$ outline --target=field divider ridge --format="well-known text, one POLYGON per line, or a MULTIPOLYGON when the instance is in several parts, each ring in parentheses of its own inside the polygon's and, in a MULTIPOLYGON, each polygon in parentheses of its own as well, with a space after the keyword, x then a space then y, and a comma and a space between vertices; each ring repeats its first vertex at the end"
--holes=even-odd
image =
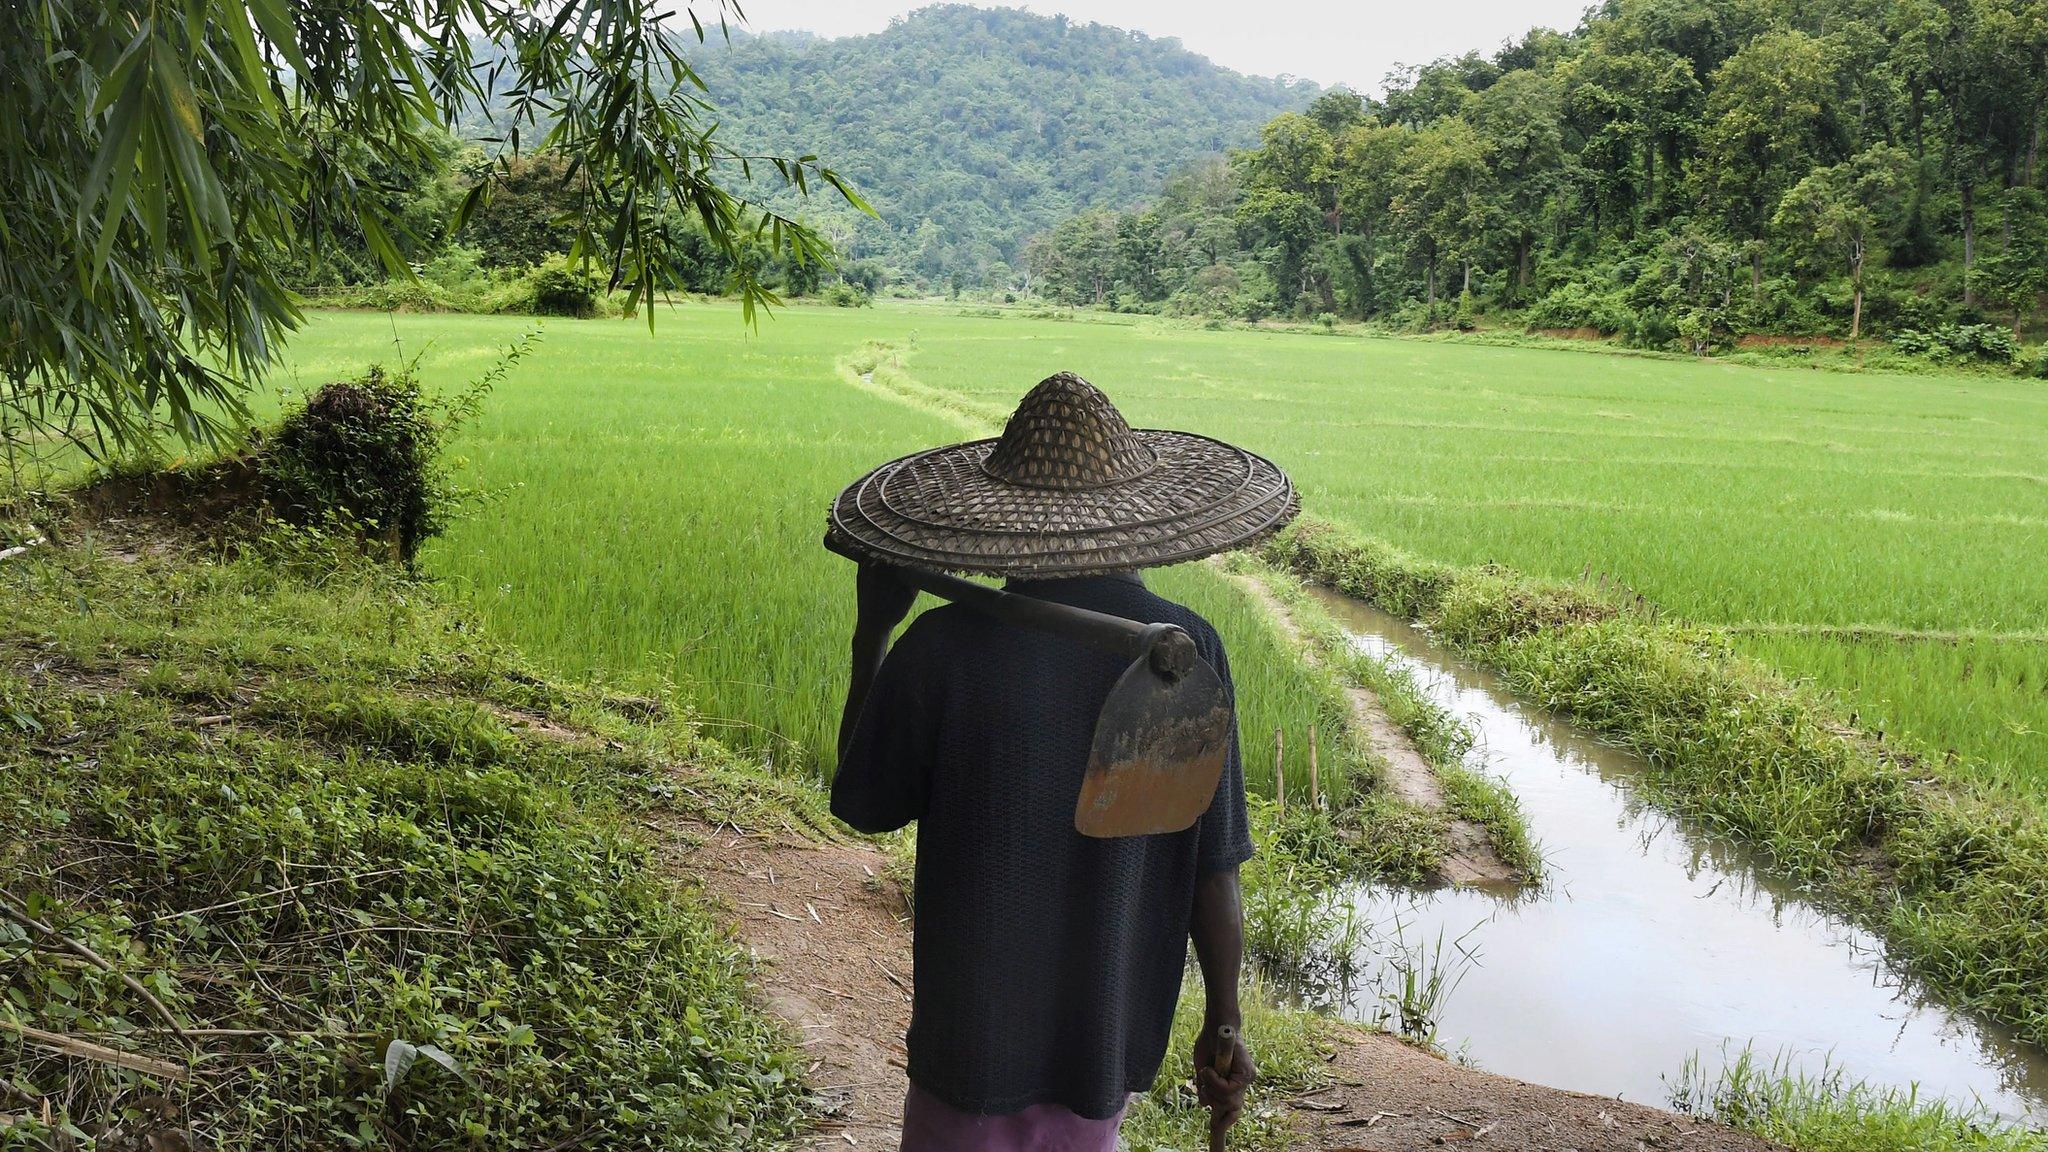
POLYGON ((1358 748, 1378 787, 1395 800, 1437 820, 1444 853, 1437 866, 1438 879, 1450 884, 1510 888, 1539 880, 1542 862, 1512 792, 1501 782, 1473 769, 1469 762, 1474 738, 1459 719, 1430 702, 1405 673, 1358 650, 1331 617, 1308 596, 1300 580, 1290 573, 1242 553, 1225 558, 1216 566, 1248 597, 1258 604, 1304 660, 1331 673, 1346 700, 1346 742, 1358 748))

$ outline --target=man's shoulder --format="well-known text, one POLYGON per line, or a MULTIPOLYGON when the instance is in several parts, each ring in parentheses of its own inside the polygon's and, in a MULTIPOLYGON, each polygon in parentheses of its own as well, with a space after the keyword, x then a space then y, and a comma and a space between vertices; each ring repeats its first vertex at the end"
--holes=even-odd
POLYGON ((891 649, 892 653, 901 650, 920 654, 920 658, 937 655, 964 637, 989 625, 989 618, 984 614, 958 603, 942 603, 926 610, 914 617, 898 637, 891 649))
POLYGON ((1186 605, 1161 595, 1147 587, 1142 591, 1153 609, 1154 622, 1172 623, 1186 630, 1195 641, 1199 650, 1212 659, 1224 648, 1219 632, 1203 615, 1186 605))

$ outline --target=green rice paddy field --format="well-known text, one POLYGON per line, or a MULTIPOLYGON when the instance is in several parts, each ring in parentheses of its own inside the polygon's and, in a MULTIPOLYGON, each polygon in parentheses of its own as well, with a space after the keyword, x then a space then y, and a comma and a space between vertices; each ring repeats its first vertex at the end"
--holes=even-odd
MULTIPOLYGON (((692 305, 644 323, 551 321, 538 351, 498 391, 460 449, 499 498, 432 547, 428 568, 465 586, 500 632, 568 672, 596 671, 624 683, 664 679, 695 694, 708 718, 750 743, 815 769, 831 740, 851 598, 848 565, 817 548, 824 508, 838 487, 883 458, 971 433, 1049 371, 1074 369, 1107 389, 1133 421, 1220 435, 1276 458, 1297 477, 1309 509, 1434 560, 1502 564, 1544 577, 1618 580, 1674 616, 1727 628, 1740 648, 1833 696, 1864 726, 1956 760, 1957 771, 2048 798, 2048 387, 1999 378, 1864 375, 1439 342, 964 315, 942 308, 784 309, 749 334, 731 306, 692 305), (863 388, 840 364, 872 340, 887 344, 879 385, 863 388)), ((476 375, 529 322, 514 318, 321 314, 295 340, 285 385, 308 386, 415 353, 429 382, 454 383, 476 375)), ((1203 568, 1162 577, 1226 631, 1247 697, 1245 731, 1300 730, 1316 718, 1293 665, 1226 582, 1203 568)))

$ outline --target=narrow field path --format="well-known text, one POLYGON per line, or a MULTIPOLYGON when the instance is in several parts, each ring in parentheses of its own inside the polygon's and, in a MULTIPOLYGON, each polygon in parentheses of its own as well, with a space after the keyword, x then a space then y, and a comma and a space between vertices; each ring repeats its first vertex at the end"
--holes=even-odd
MULTIPOLYGON (((1383 768, 1386 785, 1403 802, 1426 811, 1445 812, 1445 855, 1441 866, 1442 880, 1453 885, 1512 886, 1525 880, 1520 871, 1499 857, 1484 826, 1446 812, 1446 798, 1432 766, 1369 690, 1346 681, 1344 685, 1356 727, 1383 768)), ((1306 662, 1320 662, 1288 608, 1257 580, 1242 573, 1224 573, 1247 597, 1260 604, 1306 662)))
MULTIPOLYGON (((735 934, 763 964, 764 995, 810 1057, 807 1077, 820 1101, 821 1121, 801 1145, 808 1148, 895 1149, 900 1141, 900 1108, 906 1086, 904 1036, 910 1015, 911 941, 908 905, 879 851, 857 842, 819 843, 671 816, 654 825, 665 865, 694 881, 729 909, 735 934)), ((1643 1149, 1760 1152, 1774 1146, 1727 1129, 1647 1107, 1533 1085, 1448 1063, 1381 1034, 1347 1029, 1329 1060, 1330 1081, 1320 1090, 1273 1103, 1286 1108, 1298 1135, 1295 1148, 1384 1152, 1444 1146, 1559 1152, 1639 1152, 1643 1149)))

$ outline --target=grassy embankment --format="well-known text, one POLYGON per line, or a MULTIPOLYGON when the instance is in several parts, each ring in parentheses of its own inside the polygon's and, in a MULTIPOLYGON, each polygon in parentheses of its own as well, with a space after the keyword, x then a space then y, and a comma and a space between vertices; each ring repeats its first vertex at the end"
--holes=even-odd
POLYGON ((1877 1088, 1844 1080, 1837 1072, 1810 1075, 1788 1069, 1782 1061, 1767 1061, 1746 1050, 1716 1075, 1709 1078, 1696 1062, 1685 1068, 1672 1089, 1672 1105, 1677 1111, 1739 1128, 1803 1152, 2039 1152, 2048 1147, 2048 1134, 2009 1126, 1983 1127, 1981 1119, 1942 1101, 1922 1099, 1912 1090, 1877 1088))
POLYGON ((1423 625, 1467 655, 1500 671, 1516 691, 1643 756, 1654 768, 1650 783, 1671 800, 1709 823, 1767 847, 1778 867, 1850 907, 1884 933, 1898 956, 1944 993, 2009 1023, 2037 1043, 2048 1039, 2048 829, 2034 807, 2012 805, 2003 793, 1846 727, 1831 707, 1742 653, 1715 630, 1659 620, 1629 598, 1536 581, 1508 572, 1437 565, 1323 523, 1308 523, 1284 535, 1265 551, 1270 560, 1423 625))
POLYGON ((669 804, 680 783, 733 820, 824 824, 807 789, 792 788, 699 739, 687 717, 543 680, 427 589, 303 541, 272 557, 219 558, 149 537, 101 538, 75 521, 42 528, 54 541, 0 564, 0 812, 14 833, 0 847, 0 883, 18 913, 0 927, 0 1115, 11 1147, 59 1146, 82 1131, 127 1146, 245 1149, 358 1146, 544 1148, 665 1144, 748 1150, 792 1133, 806 1112, 793 1046, 751 1002, 747 962, 696 895, 649 869, 632 827, 635 814, 669 804), (410 1069, 386 1073, 394 1040, 417 1047, 410 1069), (164 1008, 160 1013, 114 972, 134 977, 164 1008))

